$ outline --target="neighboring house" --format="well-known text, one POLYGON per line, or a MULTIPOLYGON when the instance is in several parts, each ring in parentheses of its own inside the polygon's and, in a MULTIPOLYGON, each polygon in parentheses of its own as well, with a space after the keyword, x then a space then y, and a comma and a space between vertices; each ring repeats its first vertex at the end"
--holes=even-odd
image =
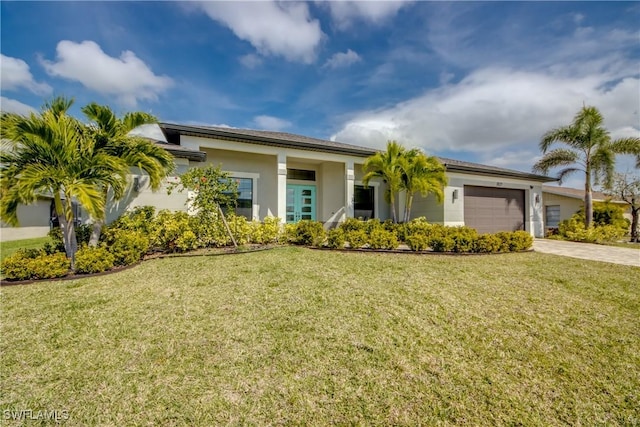
MULTIPOLYGON (((544 219, 546 229, 556 229, 561 221, 568 219, 584 206, 584 189, 580 189, 543 185, 544 219)), ((592 202, 602 202, 609 201, 612 203, 617 204, 623 207, 627 210, 628 206, 624 201, 615 200, 601 192, 592 191, 592 202)), ((624 213, 625 218, 631 219, 630 213, 624 213)))
MULTIPOLYGON (((366 189, 362 184, 364 160, 377 151, 370 148, 279 132, 161 123, 160 127, 165 135, 167 142, 157 142, 174 155, 177 165, 176 176, 190 167, 219 166, 237 181, 239 190, 237 213, 251 219, 260 220, 268 216, 276 216, 287 222, 296 222, 303 219, 322 221, 329 229, 350 217, 389 219, 391 215, 389 206, 384 200, 385 182, 372 180, 366 189)), ((525 230, 538 237, 544 235, 542 196, 542 183, 556 180, 549 177, 484 165, 441 158, 446 167, 449 180, 443 204, 438 204, 433 196, 425 198, 416 195, 412 211, 412 218, 424 216, 428 221, 448 225, 468 225, 482 232, 525 230)), ((109 208, 106 221, 112 221, 124 211, 137 206, 152 205, 158 209, 187 210, 187 194, 174 192, 169 196, 164 189, 152 194, 147 184, 147 177, 136 173, 124 199, 109 208)), ((400 197, 398 210, 402 212, 405 197, 400 197)), ((167 178, 167 182, 177 182, 175 177, 167 178)))

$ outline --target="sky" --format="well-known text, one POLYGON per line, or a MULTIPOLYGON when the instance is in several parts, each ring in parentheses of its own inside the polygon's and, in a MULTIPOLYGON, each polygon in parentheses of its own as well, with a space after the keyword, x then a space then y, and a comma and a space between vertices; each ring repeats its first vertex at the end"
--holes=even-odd
MULTIPOLYGON (((266 0, 250 2, 1 2, 1 60, 0 109, 22 113, 37 110, 51 97, 61 95, 76 99, 72 113, 80 117, 80 107, 92 101, 109 105, 120 114, 130 111, 146 111, 166 122, 282 131, 380 149, 392 138, 409 148, 420 147, 430 154, 529 172, 541 155, 538 144, 545 131, 568 124, 584 104, 598 107, 613 138, 640 135, 640 2, 457 2, 363 1, 299 2, 266 0)), ((618 157, 618 171, 633 170, 632 158, 618 157)), ((584 179, 575 175, 563 185, 579 187, 584 179)))

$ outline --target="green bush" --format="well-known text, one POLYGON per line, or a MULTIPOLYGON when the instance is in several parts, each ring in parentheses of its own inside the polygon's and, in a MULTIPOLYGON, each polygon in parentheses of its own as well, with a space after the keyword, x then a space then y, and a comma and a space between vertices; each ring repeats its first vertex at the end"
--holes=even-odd
POLYGON ((406 238, 406 224, 395 223, 391 220, 387 219, 382 223, 382 227, 386 230, 391 232, 395 234, 397 239, 400 241, 404 241, 406 238))
POLYGON ((399 243, 395 232, 386 230, 382 228, 375 228, 370 234, 368 243, 371 248, 376 249, 384 249, 391 250, 396 249, 399 245, 399 243))
POLYGON ((176 212, 174 213, 164 210, 159 212, 155 220, 154 233, 151 238, 151 246, 159 248, 166 252, 172 253, 175 252, 183 252, 197 248, 198 236, 191 230, 190 223, 190 216, 185 212, 176 212))
POLYGON ((277 242, 280 234, 280 219, 276 217, 266 217, 263 222, 253 221, 251 224, 251 234, 250 239, 252 243, 267 244, 277 242))
POLYGON ((75 269, 76 273, 85 274, 99 273, 111 269, 115 263, 115 256, 109 252, 107 248, 103 246, 93 247, 83 246, 77 251, 75 258, 75 269))
POLYGON ((114 264, 124 266, 132 264, 140 261, 149 249, 149 238, 139 231, 116 229, 107 229, 105 232, 105 238, 104 242, 109 251, 114 257, 114 264))
MULTIPOLYGON (((48 236, 50 240, 44 244, 43 248, 47 254, 52 254, 58 252, 65 252, 64 242, 62 236, 62 231, 60 227, 54 227, 49 231, 48 236)), ((80 246, 89 242, 92 230, 92 226, 89 224, 81 224, 75 228, 77 245, 80 246)))
POLYGON ((48 254, 43 250, 20 250, 5 259, 2 263, 2 274, 9 280, 48 279, 62 277, 68 273, 70 268, 70 262, 64 253, 58 252, 52 254, 48 254))
MULTIPOLYGON (((188 221, 188 228, 193 232, 196 237, 196 243, 194 244, 194 248, 201 247, 219 247, 226 246, 231 244, 231 240, 222 220, 217 213, 211 214, 203 213, 199 213, 194 216, 189 216, 188 221)), ((187 227, 183 228, 182 233, 186 232, 187 227)))
POLYGON ((368 237, 364 229, 359 230, 352 230, 345 233, 345 238, 349 245, 351 249, 357 249, 363 247, 368 241, 368 237))
POLYGON ((455 242, 452 237, 446 234, 441 234, 434 236, 429 239, 429 245, 434 252, 452 252, 455 245, 455 242))
POLYGON ((570 219, 562 221, 559 225, 558 232, 561 237, 567 240, 580 242, 593 243, 601 243, 619 240, 623 238, 627 233, 627 228, 614 225, 608 225, 592 226, 587 229, 584 224, 584 219, 579 214, 575 214, 570 219))
POLYGON ((380 230, 384 229, 382 224, 379 219, 375 218, 372 218, 364 222, 364 231, 369 235, 376 230, 380 230))
POLYGON ((414 234, 421 234, 425 237, 429 236, 432 228, 432 224, 428 223, 425 217, 420 217, 412 220, 405 224, 405 233, 407 238, 414 234))
POLYGON ((148 235, 153 233, 155 225, 155 207, 151 206, 143 206, 141 207, 137 207, 124 213, 117 219, 109 225, 109 228, 114 229, 122 229, 127 230, 140 231, 148 235))
POLYGON ((230 229, 238 245, 245 245, 250 243, 251 238, 252 228, 250 224, 244 216, 238 216, 230 213, 227 217, 227 221, 230 229))
POLYGON ((340 249, 344 248, 345 242, 345 232, 340 228, 335 228, 328 231, 327 236, 327 247, 334 249, 340 249))
POLYGON ((453 227, 449 228, 448 232, 449 236, 453 239, 454 243, 452 251, 458 253, 464 253, 473 252, 478 236, 478 232, 473 228, 461 226, 463 227, 453 227))
POLYGON ((509 249, 511 252, 515 252, 527 250, 531 248, 533 244, 533 238, 529 232, 521 230, 517 231, 514 231, 510 233, 509 249))
POLYGON ((302 220, 295 224, 295 229, 293 237, 293 243, 300 245, 313 246, 321 246, 325 239, 325 231, 322 223, 317 221, 306 220, 302 220))
POLYGON ((297 224, 293 223, 285 223, 282 232, 278 237, 278 242, 282 244, 291 244, 295 243, 295 237, 297 228, 297 224))
POLYGON ((359 219, 355 218, 346 218, 346 220, 340 224, 339 228, 343 230, 345 234, 347 234, 352 231, 364 231, 366 227, 365 222, 359 219))
POLYGON ((482 234, 477 237, 474 248, 474 252, 481 253, 495 253, 500 252, 503 245, 503 240, 499 237, 494 234, 490 234, 482 234))
POLYGON ((424 234, 420 233, 413 233, 407 237, 405 241, 406 243, 412 251, 424 251, 428 249, 429 245, 429 240, 424 234))

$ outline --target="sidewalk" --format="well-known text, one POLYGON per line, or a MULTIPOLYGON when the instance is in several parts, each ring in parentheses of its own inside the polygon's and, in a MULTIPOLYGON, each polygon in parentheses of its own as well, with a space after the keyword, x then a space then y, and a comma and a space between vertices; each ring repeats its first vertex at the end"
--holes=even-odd
POLYGON ((534 239, 533 248, 536 252, 546 253, 583 259, 599 261, 640 267, 640 250, 631 248, 624 248, 593 244, 544 239, 534 239))

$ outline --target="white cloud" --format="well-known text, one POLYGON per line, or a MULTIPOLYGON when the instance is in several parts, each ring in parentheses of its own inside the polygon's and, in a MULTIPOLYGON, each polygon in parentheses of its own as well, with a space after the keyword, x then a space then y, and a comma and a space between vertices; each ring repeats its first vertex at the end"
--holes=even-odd
POLYGON ((29 65, 24 61, 20 59, 7 56, 0 54, 0 87, 4 90, 16 90, 24 88, 37 95, 47 95, 52 92, 52 88, 48 84, 36 82, 31 74, 29 65))
POLYGON ((324 34, 321 29, 319 21, 310 17, 306 3, 290 2, 260 1, 248 3, 242 2, 224 1, 226 2, 200 2, 199 6, 210 18, 226 26, 233 31, 237 37, 250 43, 262 55, 270 55, 281 56, 291 61, 311 63, 315 60, 316 50, 322 39, 324 34))
POLYGON ((102 94, 116 96, 119 102, 128 107, 134 107, 139 100, 157 100, 159 94, 169 88, 173 83, 172 79, 166 76, 158 76, 140 59, 131 51, 123 51, 119 58, 109 56, 94 41, 84 41, 80 43, 65 40, 58 42, 56 61, 41 60, 42 65, 50 75, 77 81, 86 87, 102 94))
POLYGON ((317 2, 318 4, 329 8, 332 18, 338 28, 343 29, 347 29, 352 26, 353 22, 359 19, 370 23, 379 24, 395 15, 401 8, 410 2, 402 0, 390 0, 386 1, 329 1, 317 2))
POLYGON ((4 112, 20 114, 21 115, 28 115, 31 113, 37 113, 36 109, 28 105, 22 103, 16 100, 4 97, 0 97, 0 111, 4 112))
POLYGON ((286 120, 271 116, 265 115, 261 115, 255 117, 253 121, 255 125, 256 125, 261 129, 275 131, 279 131, 289 127, 293 124, 286 120))
POLYGON ((347 67, 362 60, 359 54, 350 49, 345 52, 340 52, 336 53, 329 58, 323 66, 329 68, 334 69, 342 67, 347 67))
POLYGON ((252 69, 253 69, 261 65, 263 61, 258 55, 251 53, 250 54, 244 55, 239 58, 240 63, 247 68, 252 69))
POLYGON ((410 146, 421 146, 431 153, 445 150, 472 152, 493 164, 507 167, 515 161, 504 156, 506 151, 519 152, 529 162, 519 163, 532 165, 534 161, 527 152, 538 152, 537 145, 542 135, 551 128, 568 124, 584 103, 597 106, 605 118, 607 127, 613 135, 635 133, 639 135, 638 106, 640 102, 640 81, 636 76, 613 82, 600 75, 587 76, 580 78, 560 77, 542 73, 486 68, 472 73, 458 83, 427 91, 421 95, 387 108, 359 113, 345 124, 331 139, 383 149, 388 139, 396 139, 410 146), (502 157, 495 162, 489 159, 502 157))

